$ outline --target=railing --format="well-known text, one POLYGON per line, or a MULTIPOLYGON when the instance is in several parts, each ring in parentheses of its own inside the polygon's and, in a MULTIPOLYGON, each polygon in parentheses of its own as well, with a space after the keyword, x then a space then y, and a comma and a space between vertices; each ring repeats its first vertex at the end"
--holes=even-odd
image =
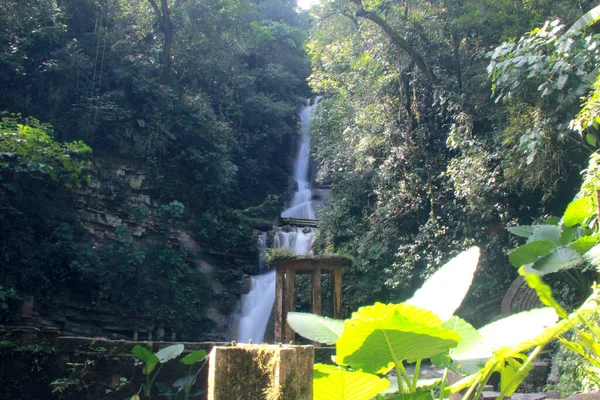
POLYGON ((316 220, 307 219, 287 218, 282 218, 283 225, 284 224, 285 224, 297 226, 301 226, 318 227, 318 221, 316 220))

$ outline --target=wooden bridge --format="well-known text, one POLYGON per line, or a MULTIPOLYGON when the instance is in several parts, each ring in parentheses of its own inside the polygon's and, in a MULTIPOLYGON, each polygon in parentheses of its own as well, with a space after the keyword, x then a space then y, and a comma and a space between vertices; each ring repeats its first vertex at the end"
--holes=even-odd
POLYGON ((300 226, 304 227, 305 226, 318 228, 318 221, 316 220, 307 219, 287 218, 281 218, 283 224, 286 224, 296 226, 300 226))

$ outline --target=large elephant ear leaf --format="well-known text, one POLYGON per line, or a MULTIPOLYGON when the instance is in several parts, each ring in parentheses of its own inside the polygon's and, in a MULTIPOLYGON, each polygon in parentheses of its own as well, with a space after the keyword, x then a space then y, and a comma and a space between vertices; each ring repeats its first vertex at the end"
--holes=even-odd
POLYGON ((366 372, 375 373, 386 373, 393 367, 395 362, 400 362, 404 360, 412 361, 435 356, 455 346, 460 339, 460 335, 449 329, 444 328, 440 319, 430 311, 407 304, 377 304, 360 308, 350 319, 345 321, 344 331, 336 344, 337 352, 336 362, 341 365, 348 365, 355 369, 362 369, 366 372))
POLYGON ((155 353, 156 356, 161 364, 176 358, 183 352, 184 348, 184 344, 175 344, 166 347, 162 349, 155 353))
POLYGON ((596 22, 600 19, 600 6, 597 6, 586 13, 575 22, 569 29, 566 33, 568 35, 572 35, 578 33, 581 29, 590 25, 596 22))
POLYGON ((473 247, 468 250, 461 253, 443 266, 428 279, 418 291, 405 303, 429 310, 438 315, 443 322, 451 317, 461 304, 469 289, 472 282, 473 276, 478 264, 480 252, 478 247, 473 247), (443 300, 440 300, 439 293, 444 293, 443 300))
POLYGON ((360 400, 373 398, 388 387, 390 383, 387 379, 381 378, 379 376, 360 371, 350 371, 343 368, 330 365, 316 364, 314 367, 313 390, 313 395, 315 400, 360 400))
POLYGON ((320 343, 331 344, 335 343, 341 335, 344 329, 344 321, 320 316, 312 314, 304 313, 290 312, 287 316, 287 322, 294 331, 300 335, 312 341, 320 343))

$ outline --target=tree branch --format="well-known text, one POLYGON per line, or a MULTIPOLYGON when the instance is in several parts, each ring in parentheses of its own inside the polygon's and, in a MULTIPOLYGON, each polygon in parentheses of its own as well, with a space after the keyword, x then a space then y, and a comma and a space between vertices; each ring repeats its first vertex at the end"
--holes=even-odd
POLYGON ((367 19, 378 25, 388 36, 394 45, 398 47, 409 55, 418 68, 430 81, 436 85, 440 83, 430 67, 425 62, 421 55, 383 19, 375 13, 367 12, 364 8, 361 0, 352 0, 358 7, 356 14, 357 17, 367 19))

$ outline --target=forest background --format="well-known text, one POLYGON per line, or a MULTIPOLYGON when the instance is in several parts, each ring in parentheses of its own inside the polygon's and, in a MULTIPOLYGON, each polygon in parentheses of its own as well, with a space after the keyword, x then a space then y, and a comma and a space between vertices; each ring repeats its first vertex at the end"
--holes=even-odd
MULTIPOLYGON (((520 80, 489 63, 515 40, 549 20, 562 20, 544 29, 555 37, 595 4, 584 1, 369 1, 333 0, 308 12, 297 12, 294 4, 279 0, 251 1, 241 0, 40 0, 0 2, 0 110, 6 110, 0 130, 4 135, 0 144, 0 298, 8 310, 24 292, 50 302, 62 292, 76 292, 93 308, 105 303, 117 308, 124 318, 138 313, 181 330, 211 330, 210 320, 201 312, 214 298, 209 277, 199 273, 186 249, 173 246, 168 236, 170 226, 185 226, 205 253, 251 254, 252 234, 278 215, 288 183, 299 109, 314 92, 324 95, 313 121, 313 154, 319 165, 317 181, 332 188, 332 200, 319 216, 320 230, 314 251, 344 253, 355 260, 344 276, 345 313, 375 301, 399 301, 408 297, 430 273, 463 249, 477 244, 482 250, 481 266, 468 302, 473 305, 503 294, 516 274, 506 255, 518 242, 505 228, 561 215, 581 185, 581 172, 596 144, 568 124, 577 115, 596 64, 596 50, 587 42, 584 61, 556 63, 556 59, 540 58, 538 72, 520 80), (129 160, 139 166, 152 184, 145 190, 158 203, 160 235, 140 243, 121 226, 115 228, 115 238, 99 246, 87 235, 75 213, 78 189, 102 174, 101 160, 129 160)), ((243 272, 226 270, 215 278, 225 285, 243 272)), ((150 211, 140 207, 132 218, 145 219, 150 211)), ((3 320, 11 319, 11 311, 2 311, 3 320)), ((570 288, 564 296, 578 297, 570 288)))

